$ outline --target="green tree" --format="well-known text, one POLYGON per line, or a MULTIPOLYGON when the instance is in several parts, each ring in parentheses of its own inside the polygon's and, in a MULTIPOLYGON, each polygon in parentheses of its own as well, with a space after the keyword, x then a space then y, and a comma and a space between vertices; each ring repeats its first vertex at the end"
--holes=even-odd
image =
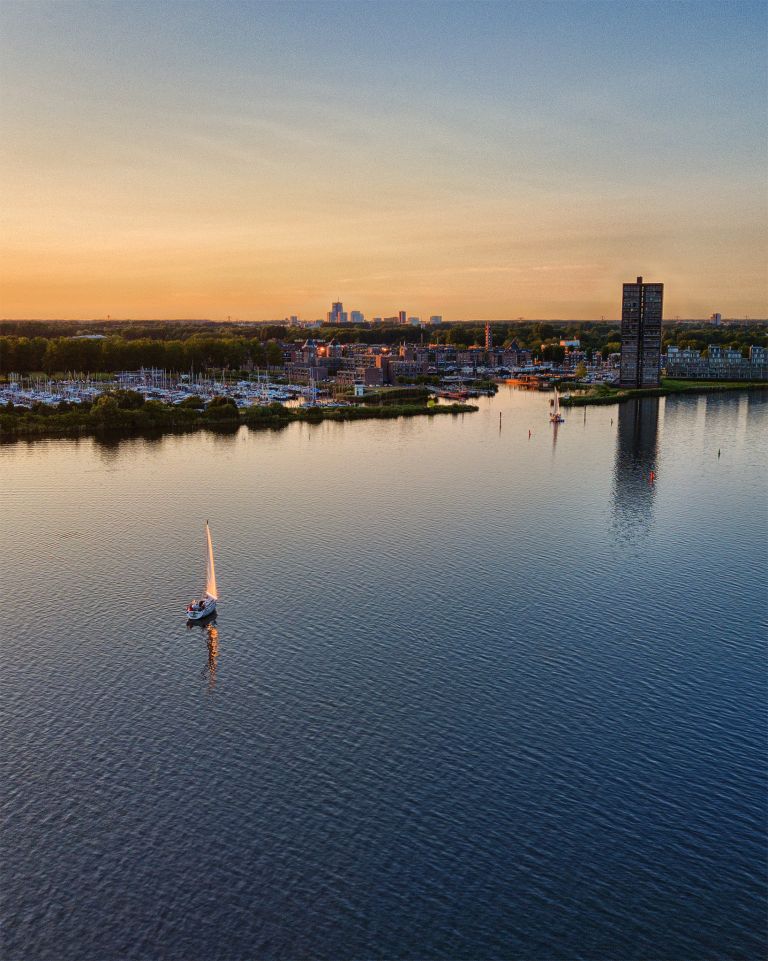
POLYGON ((117 403, 118 407, 125 410, 132 409, 141 409, 145 404, 145 397, 140 393, 135 391, 123 389, 118 389, 110 393, 117 403))
POLYGON ((543 360, 556 363, 559 363, 563 361, 565 354, 565 348, 558 345, 560 344, 551 343, 547 344, 543 344, 541 348, 541 356, 543 360))
POLYGON ((199 410, 204 408, 205 406, 203 399, 196 395, 185 398, 178 406, 185 409, 195 409, 199 410))
POLYGON ((116 398, 106 394, 98 398, 94 405, 90 416, 95 420, 98 426, 105 427, 117 426, 121 420, 121 413, 116 398))
POLYGON ((280 345, 274 341, 269 341, 266 345, 266 359, 268 364, 272 366, 280 366, 283 362, 283 354, 280 345))
POLYGON ((229 418, 238 418, 238 408, 233 398, 218 396, 212 399, 206 411, 206 415, 212 419, 229 418))

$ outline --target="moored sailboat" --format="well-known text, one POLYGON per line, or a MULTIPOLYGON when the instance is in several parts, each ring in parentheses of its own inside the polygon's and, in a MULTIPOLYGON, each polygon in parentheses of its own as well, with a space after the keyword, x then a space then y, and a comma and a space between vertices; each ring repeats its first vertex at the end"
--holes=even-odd
POLYGON ((555 386, 553 408, 552 412, 550 414, 550 423, 556 424, 563 423, 565 419, 560 415, 559 394, 557 389, 555 386))
POLYGON ((206 548, 207 552, 206 567, 206 583, 204 595, 201 599, 191 601, 186 610, 186 615, 189 620, 202 620, 215 612, 218 598, 218 591, 215 572, 212 542, 208 521, 206 521, 206 548))

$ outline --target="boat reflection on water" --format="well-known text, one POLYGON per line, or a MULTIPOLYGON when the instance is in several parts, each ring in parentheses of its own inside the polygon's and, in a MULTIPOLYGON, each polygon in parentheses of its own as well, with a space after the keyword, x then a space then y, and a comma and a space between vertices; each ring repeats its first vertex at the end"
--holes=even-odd
POLYGON ((647 532, 651 525, 655 492, 655 473, 657 466, 657 455, 659 398, 652 397, 628 400, 619 405, 614 477, 613 512, 615 531, 623 539, 632 540, 647 532))
POLYGON ((207 661, 201 671, 201 677, 207 680, 209 692, 214 688, 216 680, 217 664, 219 653, 219 633, 216 624, 217 619, 215 611, 202 622, 187 622, 188 630, 198 629, 205 634, 207 653, 207 661))
POLYGON ((207 678, 209 691, 213 688, 216 681, 217 661, 219 653, 218 631, 214 623, 209 623, 206 628, 208 658, 206 666, 203 669, 202 676, 207 678))

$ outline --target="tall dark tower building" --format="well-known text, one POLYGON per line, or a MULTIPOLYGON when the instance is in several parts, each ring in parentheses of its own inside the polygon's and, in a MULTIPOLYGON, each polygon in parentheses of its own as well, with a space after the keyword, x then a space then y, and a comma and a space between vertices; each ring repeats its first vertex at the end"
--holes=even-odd
POLYGON ((628 387, 656 387, 660 385, 660 364, 663 298, 663 283, 643 283, 643 277, 638 277, 636 283, 624 283, 622 308, 620 385, 628 387))

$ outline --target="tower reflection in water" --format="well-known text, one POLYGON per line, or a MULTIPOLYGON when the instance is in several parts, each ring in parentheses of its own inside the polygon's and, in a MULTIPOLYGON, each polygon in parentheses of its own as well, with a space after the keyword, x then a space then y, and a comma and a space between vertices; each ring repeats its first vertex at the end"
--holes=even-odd
POLYGON ((613 493, 613 520, 616 534, 623 539, 634 540, 639 535, 647 533, 652 521, 657 461, 659 398, 652 397, 629 400, 619 405, 613 493))

